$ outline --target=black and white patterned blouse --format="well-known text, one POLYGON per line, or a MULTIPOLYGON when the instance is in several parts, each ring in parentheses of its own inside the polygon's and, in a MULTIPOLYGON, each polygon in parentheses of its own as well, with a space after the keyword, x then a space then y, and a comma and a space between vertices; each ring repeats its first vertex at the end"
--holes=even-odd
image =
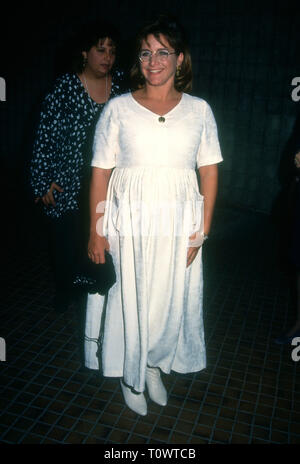
MULTIPOLYGON (((98 104, 90 98, 77 75, 72 73, 67 73, 56 79, 53 90, 46 97, 43 103, 39 124, 33 150, 33 156, 30 167, 30 182, 35 197, 42 197, 48 192, 52 181, 64 189, 62 193, 53 192, 56 203, 56 207, 50 206, 44 207, 45 213, 52 218, 58 218, 68 211, 78 209, 78 202, 84 168, 89 163, 91 155, 88 151, 88 139, 92 137, 95 125, 105 104, 98 104)), ((112 77, 111 98, 123 92, 124 76, 122 72, 116 70, 112 77)))

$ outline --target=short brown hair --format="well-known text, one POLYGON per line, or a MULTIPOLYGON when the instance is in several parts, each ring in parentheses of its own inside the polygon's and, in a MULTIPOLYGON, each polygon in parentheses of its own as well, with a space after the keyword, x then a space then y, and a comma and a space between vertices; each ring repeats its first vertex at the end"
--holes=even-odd
POLYGON ((191 57, 186 38, 183 30, 176 20, 172 19, 168 16, 160 15, 157 19, 146 24, 139 32, 136 39, 136 59, 134 64, 131 69, 130 74, 132 86, 133 90, 143 87, 145 83, 144 77, 140 70, 140 65, 138 57, 141 47, 142 41, 147 39, 147 37, 151 34, 159 41, 161 41, 160 36, 164 36, 175 51, 177 56, 182 52, 184 55, 184 59, 181 65, 179 75, 175 75, 174 85, 176 90, 180 92, 190 92, 192 87, 192 66, 191 57))

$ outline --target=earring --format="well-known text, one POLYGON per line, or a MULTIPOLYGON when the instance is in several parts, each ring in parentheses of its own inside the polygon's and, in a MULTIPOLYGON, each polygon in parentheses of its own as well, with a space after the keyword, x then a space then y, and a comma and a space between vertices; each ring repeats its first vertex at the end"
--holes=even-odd
POLYGON ((83 70, 86 66, 87 62, 88 61, 86 57, 84 57, 83 60, 83 70))
POLYGON ((181 66, 179 66, 181 65, 177 66, 176 71, 176 77, 178 78, 180 75, 181 70, 181 66))

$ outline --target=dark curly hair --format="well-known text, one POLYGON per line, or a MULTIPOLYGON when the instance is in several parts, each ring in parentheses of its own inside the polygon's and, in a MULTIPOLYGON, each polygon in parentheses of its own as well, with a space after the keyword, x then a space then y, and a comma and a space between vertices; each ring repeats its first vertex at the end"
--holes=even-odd
POLYGON ((176 74, 174 84, 176 90, 180 92, 190 92, 192 87, 192 66, 191 57, 185 34, 182 27, 175 18, 165 15, 159 15, 156 19, 146 24, 137 35, 136 41, 135 62, 131 69, 130 74, 133 91, 145 85, 145 80, 140 70, 140 64, 138 56, 141 48, 142 41, 147 39, 147 37, 151 34, 161 43, 161 35, 164 36, 176 53, 177 57, 182 52, 184 55, 184 59, 180 68, 179 76, 177 72, 176 74))
POLYGON ((111 41, 117 49, 120 39, 119 34, 115 27, 109 23, 102 21, 95 21, 85 25, 80 28, 75 37, 72 38, 72 48, 71 66, 73 71, 80 73, 84 70, 84 65, 82 53, 84 51, 88 52, 92 47, 97 45, 99 41, 103 40, 107 38, 112 40, 111 41))

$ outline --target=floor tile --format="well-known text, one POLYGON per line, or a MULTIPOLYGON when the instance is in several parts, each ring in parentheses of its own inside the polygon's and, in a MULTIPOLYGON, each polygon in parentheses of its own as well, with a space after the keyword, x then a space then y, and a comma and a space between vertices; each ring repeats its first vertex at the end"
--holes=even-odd
POLYGON ((3 320, 3 334, 10 349, 8 361, 1 364, 2 381, 0 395, 0 443, 99 444, 186 444, 190 445, 214 443, 300 444, 300 403, 297 396, 300 386, 300 374, 292 360, 290 346, 278 346, 272 341, 286 327, 293 322, 293 308, 289 277, 277 264, 274 251, 278 245, 278 233, 265 215, 243 211, 236 212, 226 208, 216 210, 215 221, 216 238, 203 251, 205 283, 204 306, 204 318, 207 353, 207 367, 200 372, 183 375, 175 372, 162 376, 170 396, 168 405, 162 408, 148 399, 148 415, 142 418, 125 406, 117 378, 103 378, 100 372, 83 368, 79 354, 79 321, 73 306, 65 314, 57 314, 52 310, 53 285, 49 258, 44 244, 33 239, 23 251, 16 277, 12 266, 7 268, 6 279, 9 283, 7 295, 1 295, 6 316, 3 320), (253 242, 252 235, 260 230, 259 239, 253 242), (227 247, 223 246, 223 236, 227 237, 227 247))

